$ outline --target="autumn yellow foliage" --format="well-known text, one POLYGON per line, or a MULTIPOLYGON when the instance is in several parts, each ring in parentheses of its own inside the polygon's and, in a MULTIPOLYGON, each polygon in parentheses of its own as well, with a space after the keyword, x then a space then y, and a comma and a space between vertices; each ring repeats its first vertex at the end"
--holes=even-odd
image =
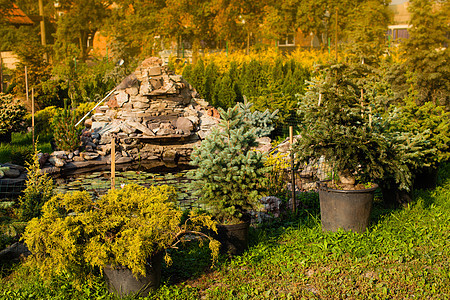
MULTIPOLYGON (((61 194, 54 197, 44 205, 42 218, 31 219, 25 231, 23 239, 32 253, 32 258, 29 262, 40 269, 41 277, 48 278, 54 274, 69 272, 77 278, 87 278, 91 276, 93 267, 116 266, 126 266, 136 275, 140 274, 145 275, 147 262, 149 258, 172 247, 182 240, 183 236, 194 234, 209 241, 213 259, 217 259, 220 244, 200 231, 204 226, 216 232, 216 225, 209 216, 190 213, 190 219, 181 225, 182 212, 174 203, 176 195, 174 188, 164 185, 147 188, 133 184, 117 190, 111 190, 97 201, 93 201, 87 192, 80 192, 61 194)), ((166 261, 170 263, 170 258, 166 253, 166 261)))

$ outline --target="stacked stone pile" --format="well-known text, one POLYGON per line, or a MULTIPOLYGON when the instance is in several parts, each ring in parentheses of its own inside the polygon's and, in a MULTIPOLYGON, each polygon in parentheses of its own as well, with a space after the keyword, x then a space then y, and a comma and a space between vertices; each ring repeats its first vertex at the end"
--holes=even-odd
POLYGON ((65 167, 73 168, 99 164, 107 164, 111 162, 111 142, 114 137, 116 144, 116 163, 130 163, 136 161, 151 160, 173 166, 180 162, 187 161, 194 147, 209 133, 210 129, 218 123, 218 112, 199 96, 192 86, 179 75, 174 75, 163 65, 161 60, 157 58, 150 58, 143 61, 141 65, 118 85, 115 91, 103 105, 98 107, 92 117, 85 122, 86 127, 83 131, 81 139, 83 146, 81 150, 70 153, 60 151, 52 153, 48 161, 53 169, 65 167))

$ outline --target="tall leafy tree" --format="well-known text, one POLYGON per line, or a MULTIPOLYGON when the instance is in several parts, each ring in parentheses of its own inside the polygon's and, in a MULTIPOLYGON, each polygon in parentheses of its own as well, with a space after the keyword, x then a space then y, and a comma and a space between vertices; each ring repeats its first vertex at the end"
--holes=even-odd
POLYGON ((336 31, 337 29, 338 41, 342 36, 344 31, 348 25, 352 23, 351 14, 354 9, 359 3, 363 3, 365 0, 358 0, 354 1, 348 0, 301 0, 297 7, 297 25, 305 34, 312 33, 318 37, 321 43, 327 43, 326 37, 330 37, 332 41, 335 41, 336 31), (337 16, 337 27, 336 24, 336 14, 337 16))
POLYGON ((112 39, 111 44, 112 52, 118 57, 128 60, 137 57, 139 58, 151 55, 155 55, 155 52, 161 48, 161 36, 162 31, 160 26, 162 18, 161 11, 165 6, 165 0, 156 0, 152 1, 144 0, 117 0, 111 11, 111 17, 107 19, 105 28, 112 39))
POLYGON ((187 38, 193 42, 193 48, 197 49, 207 47, 214 39, 214 35, 212 26, 214 17, 210 0, 197 0, 193 1, 187 0, 166 0, 166 7, 161 11, 162 19, 161 27, 166 36, 167 36, 173 40, 180 42, 180 39, 187 38))
POLYGON ((271 0, 264 8, 264 14, 263 18, 262 29, 263 33, 266 38, 273 39, 277 40, 282 37, 288 33, 296 32, 297 28, 296 24, 297 22, 297 8, 301 0, 293 0, 277 1, 271 0))
POLYGON ((269 0, 252 1, 250 0, 212 0, 212 8, 214 12, 214 30, 217 35, 217 39, 231 42, 232 45, 242 48, 246 47, 249 39, 252 41, 260 36, 260 26, 263 20, 263 13, 265 8, 268 4, 269 0))
POLYGON ((65 13, 58 19, 57 27, 55 48, 58 61, 70 53, 70 48, 75 45, 78 49, 80 58, 85 59, 88 51, 87 44, 88 37, 93 35, 100 29, 104 22, 110 11, 106 8, 113 3, 112 1, 106 0, 59 0, 60 9, 65 13))

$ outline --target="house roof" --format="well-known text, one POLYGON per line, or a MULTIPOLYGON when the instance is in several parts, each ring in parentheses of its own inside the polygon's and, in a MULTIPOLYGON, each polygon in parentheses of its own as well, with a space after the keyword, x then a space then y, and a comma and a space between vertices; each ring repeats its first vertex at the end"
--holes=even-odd
POLYGON ((32 20, 14 3, 12 3, 10 8, 6 8, 0 11, 6 21, 7 22, 13 25, 32 25, 34 24, 32 20))

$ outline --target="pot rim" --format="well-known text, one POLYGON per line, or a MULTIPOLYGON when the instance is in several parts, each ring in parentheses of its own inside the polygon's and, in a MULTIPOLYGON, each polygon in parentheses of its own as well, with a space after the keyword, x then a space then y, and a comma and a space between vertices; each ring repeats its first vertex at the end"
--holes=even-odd
POLYGON ((318 181, 316 182, 318 190, 321 190, 329 192, 340 193, 370 193, 375 191, 379 186, 378 184, 374 183, 374 187, 366 189, 354 190, 341 190, 329 188, 326 184, 332 180, 325 180, 323 181, 318 181))

